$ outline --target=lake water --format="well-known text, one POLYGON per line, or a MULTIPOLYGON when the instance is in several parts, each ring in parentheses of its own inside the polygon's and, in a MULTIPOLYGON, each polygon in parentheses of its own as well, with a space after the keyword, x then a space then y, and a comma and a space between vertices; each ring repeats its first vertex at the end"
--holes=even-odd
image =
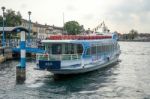
POLYGON ((119 42, 119 43, 121 47, 121 53, 119 60, 121 60, 117 63, 112 65, 112 66, 95 71, 88 73, 80 75, 70 76, 65 77, 61 79, 54 79, 53 75, 49 72, 36 70, 34 69, 35 65, 35 61, 31 61, 27 62, 27 78, 25 84, 16 84, 15 77, 16 66, 18 63, 18 61, 9 61, 0 65, 0 99, 150 99, 150 42, 119 42))

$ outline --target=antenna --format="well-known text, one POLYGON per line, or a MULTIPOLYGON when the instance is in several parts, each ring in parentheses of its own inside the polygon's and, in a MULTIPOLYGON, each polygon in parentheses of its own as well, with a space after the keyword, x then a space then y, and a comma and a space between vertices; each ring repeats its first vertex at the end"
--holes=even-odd
POLYGON ((63 34, 64 32, 64 11, 63 13, 63 34))

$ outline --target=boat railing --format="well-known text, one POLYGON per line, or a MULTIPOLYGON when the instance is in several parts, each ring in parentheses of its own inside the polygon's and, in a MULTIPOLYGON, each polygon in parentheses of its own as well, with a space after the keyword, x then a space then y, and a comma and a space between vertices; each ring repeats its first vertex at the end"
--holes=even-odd
POLYGON ((50 54, 37 54, 36 57, 37 60, 76 60, 81 59, 81 54, 56 54, 58 55, 50 54))

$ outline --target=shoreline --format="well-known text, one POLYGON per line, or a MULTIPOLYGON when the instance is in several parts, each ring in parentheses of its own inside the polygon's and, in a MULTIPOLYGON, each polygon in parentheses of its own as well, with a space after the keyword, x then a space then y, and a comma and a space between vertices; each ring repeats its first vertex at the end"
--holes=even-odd
POLYGON ((146 41, 142 40, 117 40, 120 42, 150 42, 150 40, 144 40, 146 41))

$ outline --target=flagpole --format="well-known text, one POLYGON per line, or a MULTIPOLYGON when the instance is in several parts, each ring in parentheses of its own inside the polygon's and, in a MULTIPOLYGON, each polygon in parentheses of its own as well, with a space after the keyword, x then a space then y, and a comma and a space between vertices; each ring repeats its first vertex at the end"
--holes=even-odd
POLYGON ((63 34, 64 32, 64 11, 63 13, 63 34))

